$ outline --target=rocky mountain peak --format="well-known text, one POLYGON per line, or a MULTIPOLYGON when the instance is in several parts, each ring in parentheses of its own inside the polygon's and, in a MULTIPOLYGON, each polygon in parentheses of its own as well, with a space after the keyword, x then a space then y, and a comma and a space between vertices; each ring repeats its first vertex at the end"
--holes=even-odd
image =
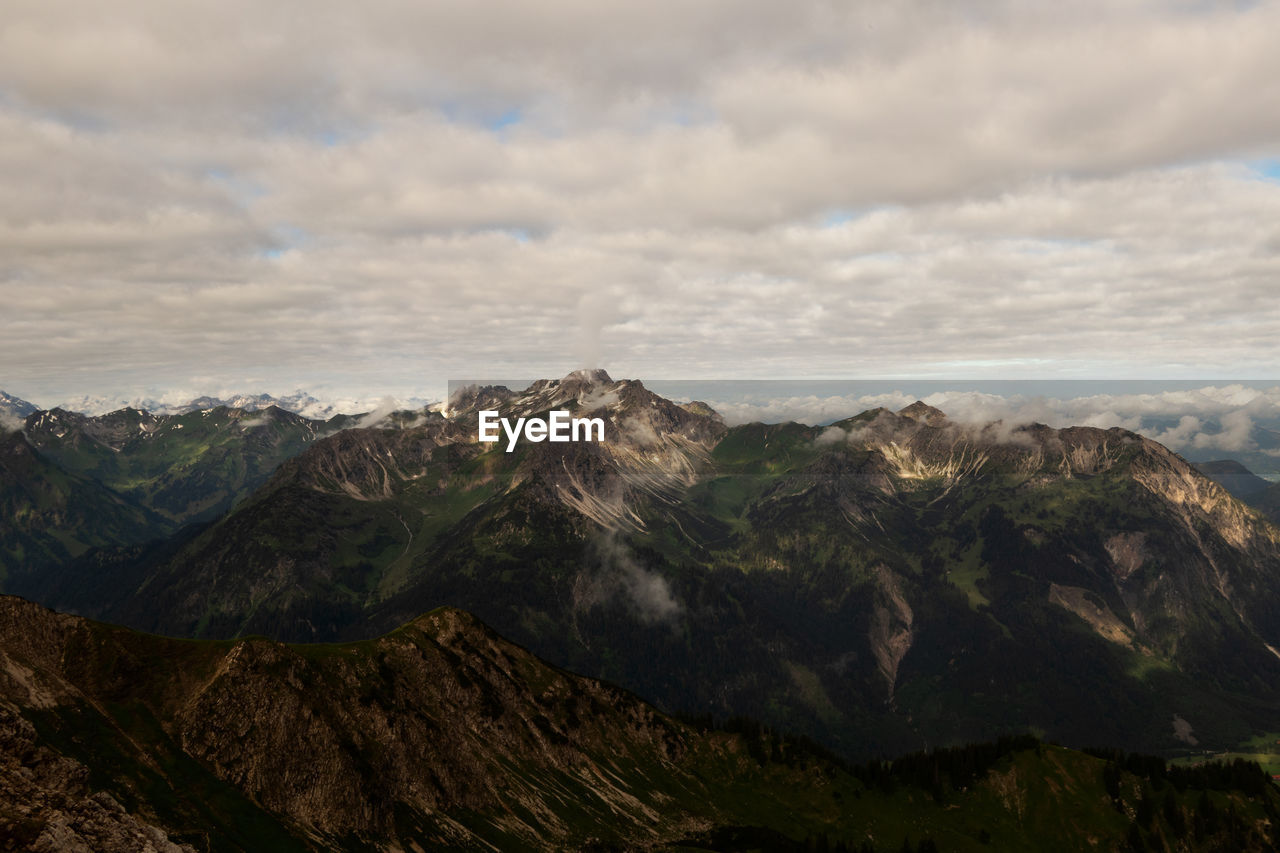
POLYGON ((12 421, 21 420, 38 411, 38 407, 25 400, 0 391, 0 423, 7 419, 12 421))
POLYGON ((580 382, 591 385, 612 384, 613 381, 607 371, 603 369, 595 368, 597 369, 579 369, 571 372, 560 380, 561 384, 580 382))
POLYGON ((917 401, 899 411, 898 414, 902 416, 918 422, 922 422, 931 426, 939 426, 947 421, 947 416, 944 412, 921 401, 917 401))

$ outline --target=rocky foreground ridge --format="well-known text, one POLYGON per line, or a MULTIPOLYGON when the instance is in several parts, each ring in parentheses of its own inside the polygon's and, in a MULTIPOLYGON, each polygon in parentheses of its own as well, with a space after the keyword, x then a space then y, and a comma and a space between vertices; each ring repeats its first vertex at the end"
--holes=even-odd
POLYGON ((0 738, 6 760, 0 777, 9 832, 23 832, 35 849, 205 849, 241 845, 246 849, 338 848, 365 839, 381 847, 415 844, 483 848, 542 847, 582 842, 584 825, 615 839, 650 844, 706 826, 711 816, 671 806, 674 797, 695 801, 705 790, 691 766, 691 751, 704 745, 688 730, 621 690, 554 669, 500 638, 462 610, 444 609, 425 615, 380 640, 345 646, 287 646, 264 639, 205 644, 144 635, 48 611, 17 598, 0 598, 0 738))
POLYGON ((1026 739, 851 768, 800 742, 743 724, 730 734, 680 724, 618 688, 558 670, 498 636, 469 614, 446 608, 427 614, 377 640, 349 644, 289 646, 258 637, 224 642, 167 639, 67 616, 7 595, 0 598, 0 850, 131 852, 310 850, 782 850, 1015 849, 1052 837, 1060 849, 1117 849, 1133 840, 1188 849, 1272 850, 1280 820, 1280 795, 1254 765, 1179 772, 1156 760, 1086 755, 1026 739))

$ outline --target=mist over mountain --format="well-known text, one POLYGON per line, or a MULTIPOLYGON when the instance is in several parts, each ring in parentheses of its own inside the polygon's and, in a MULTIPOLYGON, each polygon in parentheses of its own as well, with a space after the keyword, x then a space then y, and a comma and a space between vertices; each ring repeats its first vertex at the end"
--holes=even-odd
POLYGON ((756 421, 771 422, 793 421, 824 426, 853 412, 876 408, 899 409, 919 400, 947 412, 952 420, 980 425, 999 420, 1011 425, 1043 424, 1060 428, 1071 426, 1123 427, 1164 444, 1194 462, 1233 457, 1270 480, 1280 478, 1280 387, 1264 382, 1019 380, 843 380, 698 382, 688 380, 657 383, 661 392, 677 398, 691 393, 707 401, 733 425, 756 421))
MULTIPOLYGON (((953 420, 977 424, 999 420, 1013 424, 1044 423, 1051 426, 1120 426, 1154 439, 1197 463, 1232 458, 1268 480, 1280 480, 1280 387, 1254 381, 1206 383, 1193 381, 953 380, 661 380, 652 386, 673 400, 702 399, 732 426, 757 421, 772 423, 794 421, 811 425, 825 425, 855 412, 875 408, 900 409, 918 399, 945 411, 953 420)), ((177 391, 155 396, 84 396, 60 405, 65 410, 100 416, 127 406, 157 414, 177 414, 223 406, 253 411, 273 406, 324 421, 341 414, 424 410, 441 404, 422 396, 320 398, 300 390, 287 395, 243 394, 193 396, 177 391)), ((513 388, 526 388, 530 380, 511 380, 501 383, 513 388)), ((450 388, 466 387, 466 382, 450 381, 450 388)), ((26 403, 23 418, 38 407, 26 403)))

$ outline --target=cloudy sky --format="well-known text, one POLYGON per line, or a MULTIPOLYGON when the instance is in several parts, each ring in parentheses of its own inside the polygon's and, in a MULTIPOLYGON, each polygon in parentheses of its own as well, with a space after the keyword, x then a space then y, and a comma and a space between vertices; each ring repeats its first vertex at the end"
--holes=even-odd
POLYGON ((351 397, 438 396, 450 376, 559 375, 590 363, 637 377, 1001 377, 1277 378, 1280 368, 1280 3, 1148 2, 1129 0, 1064 4, 927 0, 883 3, 753 0, 316 3, 7 0, 0 40, 0 388, 46 406, 81 395, 310 391, 351 397))

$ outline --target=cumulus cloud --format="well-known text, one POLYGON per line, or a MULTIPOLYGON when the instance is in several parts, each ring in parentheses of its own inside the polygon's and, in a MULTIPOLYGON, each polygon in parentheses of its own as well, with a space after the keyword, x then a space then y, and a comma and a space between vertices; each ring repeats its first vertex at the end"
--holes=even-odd
POLYGON ((1212 434, 1202 432, 1195 435, 1192 440, 1195 447, 1218 449, 1226 451, 1244 451, 1256 449, 1257 444, 1253 436, 1254 422, 1246 411, 1236 410, 1223 414, 1219 420, 1220 428, 1212 434))
POLYGON ((1057 7, 999 2, 862 4, 740 2, 542 3, 407 6, 390 0, 321 8, 297 0, 179 4, 19 0, 0 31, 0 359, 1 379, 52 400, 134 385, 164 390, 200 374, 218 386, 327 387, 346 397, 440 395, 449 375, 561 375, 577 363, 600 363, 616 375, 1275 376, 1280 310, 1269 297, 1280 269, 1280 200, 1272 164, 1280 154, 1280 57, 1269 36, 1280 28, 1280 4, 1215 5, 1091 0, 1057 7))
POLYGON ((354 428, 375 428, 387 421, 400 407, 396 399, 388 396, 381 399, 373 410, 361 416, 354 424, 354 428))

